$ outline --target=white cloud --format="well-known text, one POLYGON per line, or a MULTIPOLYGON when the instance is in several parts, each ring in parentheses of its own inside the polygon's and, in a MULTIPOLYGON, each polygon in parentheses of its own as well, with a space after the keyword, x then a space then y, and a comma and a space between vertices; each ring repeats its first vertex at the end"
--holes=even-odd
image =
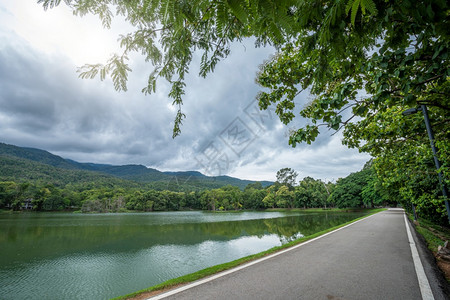
POLYGON ((11 30, 34 46, 34 48, 46 53, 51 54, 63 53, 78 66, 88 63, 95 63, 105 61, 111 54, 119 51, 119 46, 117 42, 117 37, 119 33, 124 33, 132 27, 125 22, 121 17, 116 17, 110 29, 106 29, 102 27, 101 22, 96 16, 88 15, 82 17, 74 16, 69 8, 64 5, 60 5, 52 9, 45 11, 42 6, 33 1, 25 0, 15 0, 13 1, 2 1, 0 4, 2 8, 2 15, 6 15, 0 23, 4 30, 11 30))
POLYGON ((296 148, 281 145, 277 148, 265 148, 260 156, 251 162, 236 169, 229 175, 256 180, 276 180, 276 172, 282 168, 288 167, 293 169, 299 173, 298 180, 308 176, 319 179, 330 181, 335 181, 339 178, 347 176, 349 173, 359 171, 365 163, 370 159, 369 155, 359 153, 357 149, 349 149, 342 145, 340 141, 341 136, 336 135, 328 139, 328 142, 323 144, 319 147, 310 147, 305 145, 301 145, 296 148))

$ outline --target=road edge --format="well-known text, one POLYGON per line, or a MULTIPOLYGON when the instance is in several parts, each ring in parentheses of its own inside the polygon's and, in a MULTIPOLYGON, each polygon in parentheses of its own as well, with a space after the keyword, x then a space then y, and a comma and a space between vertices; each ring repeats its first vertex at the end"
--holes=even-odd
POLYGON ((420 292, 423 300, 433 300, 435 299, 427 276, 424 269, 415 241, 412 235, 409 222, 407 221, 407 217, 404 212, 403 216, 406 229, 411 252, 414 266, 419 285, 420 292))
POLYGON ((446 280, 444 275, 437 265, 436 259, 430 249, 428 249, 426 239, 419 233, 418 233, 413 222, 407 217, 405 212, 406 221, 410 229, 411 229, 411 233, 423 266, 424 270, 429 282, 431 289, 436 300, 445 300, 450 299, 450 285, 446 280))

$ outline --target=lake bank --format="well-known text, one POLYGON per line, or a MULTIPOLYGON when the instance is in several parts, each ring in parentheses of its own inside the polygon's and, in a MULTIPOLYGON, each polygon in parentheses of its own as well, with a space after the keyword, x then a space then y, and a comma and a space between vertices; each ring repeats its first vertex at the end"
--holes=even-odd
POLYGON ((217 213, 231 213, 254 212, 295 212, 314 213, 327 212, 331 213, 336 212, 360 212, 371 209, 373 208, 268 208, 264 209, 257 209, 223 210, 211 210, 191 209, 172 211, 168 210, 164 211, 147 211, 125 210, 114 212, 83 212, 77 209, 73 210, 68 209, 66 210, 44 211, 24 210, 0 209, 0 214, 10 214, 33 213, 55 213, 66 214, 68 213, 79 214, 138 214, 168 212, 194 212, 217 213))

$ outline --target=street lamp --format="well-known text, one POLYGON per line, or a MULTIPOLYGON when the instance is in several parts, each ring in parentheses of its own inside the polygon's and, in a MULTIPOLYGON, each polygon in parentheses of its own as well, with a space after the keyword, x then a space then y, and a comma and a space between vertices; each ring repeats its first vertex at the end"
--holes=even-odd
POLYGON ((431 125, 429 119, 428 115, 428 111, 426 105, 420 105, 420 109, 416 108, 411 108, 404 111, 402 113, 403 116, 407 116, 418 112, 421 110, 424 116, 424 119, 427 131, 431 146, 433 154, 435 165, 438 172, 439 181, 442 188, 442 192, 443 194, 449 222, 450 224, 450 207, 447 199, 448 195, 447 189, 443 177, 442 171, 440 171, 441 165, 438 159, 437 154, 437 150, 434 141, 435 140, 431 125))
POLYGON ((402 112, 403 117, 404 116, 408 116, 416 113, 419 111, 418 108, 411 108, 409 109, 408 109, 402 112))

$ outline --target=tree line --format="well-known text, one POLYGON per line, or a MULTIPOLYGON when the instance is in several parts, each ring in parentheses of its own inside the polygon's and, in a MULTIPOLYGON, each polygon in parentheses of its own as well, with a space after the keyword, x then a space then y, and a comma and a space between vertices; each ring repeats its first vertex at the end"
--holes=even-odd
POLYGON ((354 173, 334 183, 308 177, 296 182, 297 173, 289 168, 284 168, 277 173, 277 181, 272 185, 265 188, 258 182, 249 184, 242 190, 235 186, 228 185, 220 188, 197 191, 185 191, 181 192, 138 188, 126 188, 118 186, 104 187, 95 187, 95 185, 73 185, 69 184, 63 187, 36 182, 26 182, 0 181, 0 208, 16 210, 30 209, 36 211, 46 211, 79 210, 83 212, 115 212, 138 211, 163 211, 196 210, 224 211, 250 209, 254 210, 270 208, 319 208, 372 207, 391 203, 387 197, 380 197, 380 193, 372 182, 374 175, 373 168, 366 166, 362 171, 354 173))

